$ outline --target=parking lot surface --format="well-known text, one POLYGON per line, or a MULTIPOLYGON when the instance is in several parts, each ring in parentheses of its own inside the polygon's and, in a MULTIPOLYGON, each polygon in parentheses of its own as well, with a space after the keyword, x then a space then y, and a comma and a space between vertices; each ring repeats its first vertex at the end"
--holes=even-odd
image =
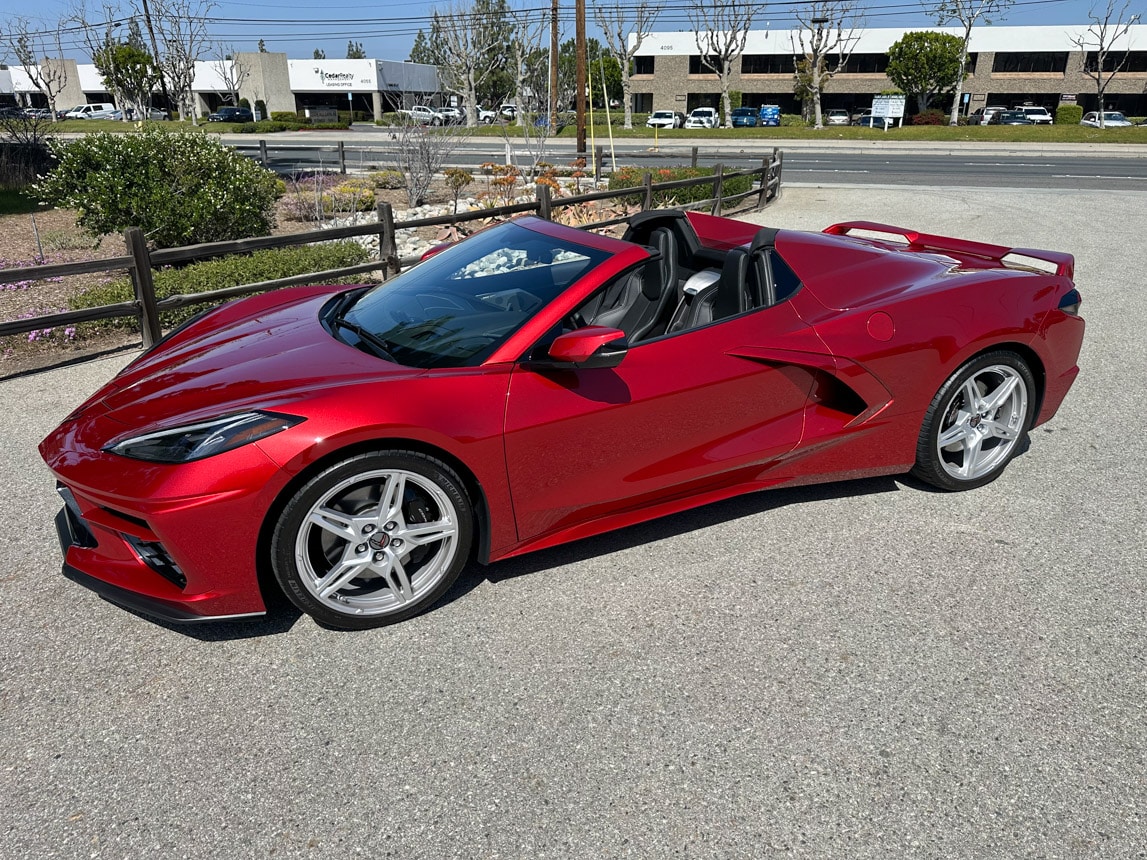
POLYGON ((108 359, 0 382, 5 455, 0 463, 0 646, 4 655, 0 692, 0 855, 15 858, 322 858, 763 857, 1114 858, 1147 856, 1147 652, 1145 590, 1147 435, 1142 430, 1147 347, 1142 242, 1147 232, 1147 194, 790 186, 757 221, 816 230, 838 220, 867 219, 989 242, 1073 252, 1089 327, 1077 383, 1056 419, 1033 432, 1031 446, 994 484, 962 495, 930 492, 909 481, 883 479, 768 492, 466 573, 445 604, 418 619, 366 633, 333 632, 283 610, 262 621, 192 629, 167 628, 114 607, 59 576, 53 483, 34 450, 39 439, 128 358, 108 359))

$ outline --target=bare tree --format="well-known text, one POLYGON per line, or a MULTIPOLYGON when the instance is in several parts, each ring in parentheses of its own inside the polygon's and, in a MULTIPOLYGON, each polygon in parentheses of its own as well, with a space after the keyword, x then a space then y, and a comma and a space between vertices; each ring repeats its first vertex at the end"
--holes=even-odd
POLYGON ((853 0, 816 0, 810 5, 794 13, 799 24, 793 44, 797 83, 813 106, 814 128, 824 128, 821 104, 821 96, 829 81, 844 69, 859 38, 853 0))
POLYGON ((404 178, 404 187, 410 207, 422 205, 425 201, 435 175, 441 173, 444 166, 459 146, 469 139, 469 131, 463 126, 449 125, 438 128, 428 128, 407 117, 391 130, 391 136, 396 140, 388 161, 404 178))
POLYGON ((218 44, 216 48, 216 58, 213 63, 215 70, 226 88, 229 103, 237 106, 239 102, 239 92, 250 75, 251 69, 247 64, 239 60, 237 51, 233 45, 218 44))
POLYGON ((548 24, 547 18, 539 16, 536 12, 523 11, 512 14, 513 28, 508 50, 511 67, 514 102, 518 109, 515 117, 517 125, 528 125, 531 120, 530 108, 536 103, 540 103, 533 74, 541 47, 542 39, 548 24))
POLYGON ((624 110, 624 129, 632 129, 631 67, 633 60, 661 11, 662 7, 647 0, 639 0, 638 6, 631 8, 615 5, 610 6, 594 4, 594 15, 598 25, 602 29, 609 52, 620 64, 624 110))
POLYGON ((954 126, 958 124, 964 82, 967 72, 968 48, 973 27, 979 21, 989 24, 993 21, 988 17, 1005 13, 1012 5, 1015 0, 936 0, 932 2, 925 1, 925 10, 934 17, 939 25, 955 22, 959 23, 963 29, 959 71, 953 97, 949 125, 954 126))
POLYGON ((57 107, 56 100, 68 83, 67 69, 63 61, 64 56, 61 37, 66 21, 62 19, 49 30, 34 29, 26 19, 20 18, 9 23, 4 32, 3 42, 19 64, 23 67, 35 87, 45 96, 55 122, 57 107), (48 51, 54 49, 58 62, 48 59, 48 51))
POLYGON ((738 3, 733 0, 713 0, 707 3, 702 0, 693 0, 689 10, 689 19, 693 27, 701 63, 716 73, 720 82, 722 102, 726 128, 732 128, 731 103, 729 91, 734 62, 744 52, 747 36, 752 27, 756 7, 747 3, 738 3))
POLYGON ((1070 38, 1082 53, 1084 74, 1095 81, 1098 101, 1098 120, 1100 128, 1105 128, 1104 99, 1107 87, 1126 64, 1128 56, 1127 44, 1116 50, 1115 45, 1127 35, 1131 26, 1138 22, 1140 16, 1136 14, 1130 15, 1130 0, 1126 0, 1120 8, 1116 10, 1116 0, 1108 0, 1106 8, 1099 14, 1093 6, 1089 13, 1091 24, 1087 30, 1070 38))
POLYGON ((166 87, 175 101, 181 120, 190 117, 194 125, 199 124, 192 88, 194 82, 195 64, 206 56, 211 43, 207 30, 208 18, 216 5, 213 0, 156 0, 151 18, 162 48, 162 55, 158 60, 166 87))
POLYGON ((471 7, 457 5, 440 12, 436 10, 433 16, 429 44, 434 64, 438 67, 440 82, 444 90, 460 96, 465 106, 467 127, 475 127, 478 123, 479 90, 487 79, 499 72, 502 64, 503 51, 511 40, 509 31, 512 27, 505 14, 488 3, 476 3, 471 7))

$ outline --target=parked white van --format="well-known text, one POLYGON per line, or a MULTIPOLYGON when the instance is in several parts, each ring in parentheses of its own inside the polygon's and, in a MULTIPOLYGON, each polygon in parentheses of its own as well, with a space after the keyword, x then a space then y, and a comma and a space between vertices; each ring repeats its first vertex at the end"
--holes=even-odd
POLYGON ((119 119, 122 115, 112 103, 88 103, 73 108, 64 114, 64 119, 119 119))

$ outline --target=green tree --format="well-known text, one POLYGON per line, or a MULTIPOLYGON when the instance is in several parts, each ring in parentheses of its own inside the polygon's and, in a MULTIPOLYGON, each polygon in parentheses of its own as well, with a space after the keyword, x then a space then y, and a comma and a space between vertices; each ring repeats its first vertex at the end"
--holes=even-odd
POLYGON ((415 38, 409 57, 410 62, 431 65, 435 65, 437 57, 431 46, 428 36, 423 30, 419 30, 415 38))
POLYGON ((346 59, 366 59, 366 53, 361 42, 356 42, 348 40, 346 59))
POLYGON ((320 49, 316 48, 313 52, 313 58, 316 60, 322 60, 326 59, 325 50, 320 49))
POLYGON ((267 53, 267 50, 264 39, 260 38, 257 44, 257 49, 259 53, 267 53))
POLYGON ((955 35, 930 31, 908 32, 889 48, 886 75, 903 92, 916 97, 919 113, 928 110, 932 99, 938 95, 952 92, 960 80, 962 41, 955 35))
POLYGON ((35 188, 42 202, 78 211, 77 224, 96 235, 119 231, 131 226, 139 227, 157 248, 266 235, 273 225, 278 182, 275 174, 218 142, 213 136, 165 131, 153 124, 134 134, 93 133, 73 141, 54 144, 57 165, 35 188))
POLYGON ((118 107, 130 109, 143 119, 150 104, 151 94, 159 82, 159 70, 151 54, 147 51, 137 22, 133 18, 126 41, 117 42, 107 37, 102 48, 93 53, 93 61, 118 107))

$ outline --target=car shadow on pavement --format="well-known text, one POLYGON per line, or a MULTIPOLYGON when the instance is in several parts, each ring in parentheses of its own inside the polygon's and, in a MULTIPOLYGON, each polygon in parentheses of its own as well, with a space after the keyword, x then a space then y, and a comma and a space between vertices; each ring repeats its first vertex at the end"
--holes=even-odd
POLYGON ((437 605, 441 607, 462 597, 485 581, 495 583, 559 566, 574 563, 689 533, 791 505, 836 498, 860 496, 899 491, 906 476, 897 475, 763 491, 740 496, 636 525, 492 564, 485 567, 472 563, 437 605))

